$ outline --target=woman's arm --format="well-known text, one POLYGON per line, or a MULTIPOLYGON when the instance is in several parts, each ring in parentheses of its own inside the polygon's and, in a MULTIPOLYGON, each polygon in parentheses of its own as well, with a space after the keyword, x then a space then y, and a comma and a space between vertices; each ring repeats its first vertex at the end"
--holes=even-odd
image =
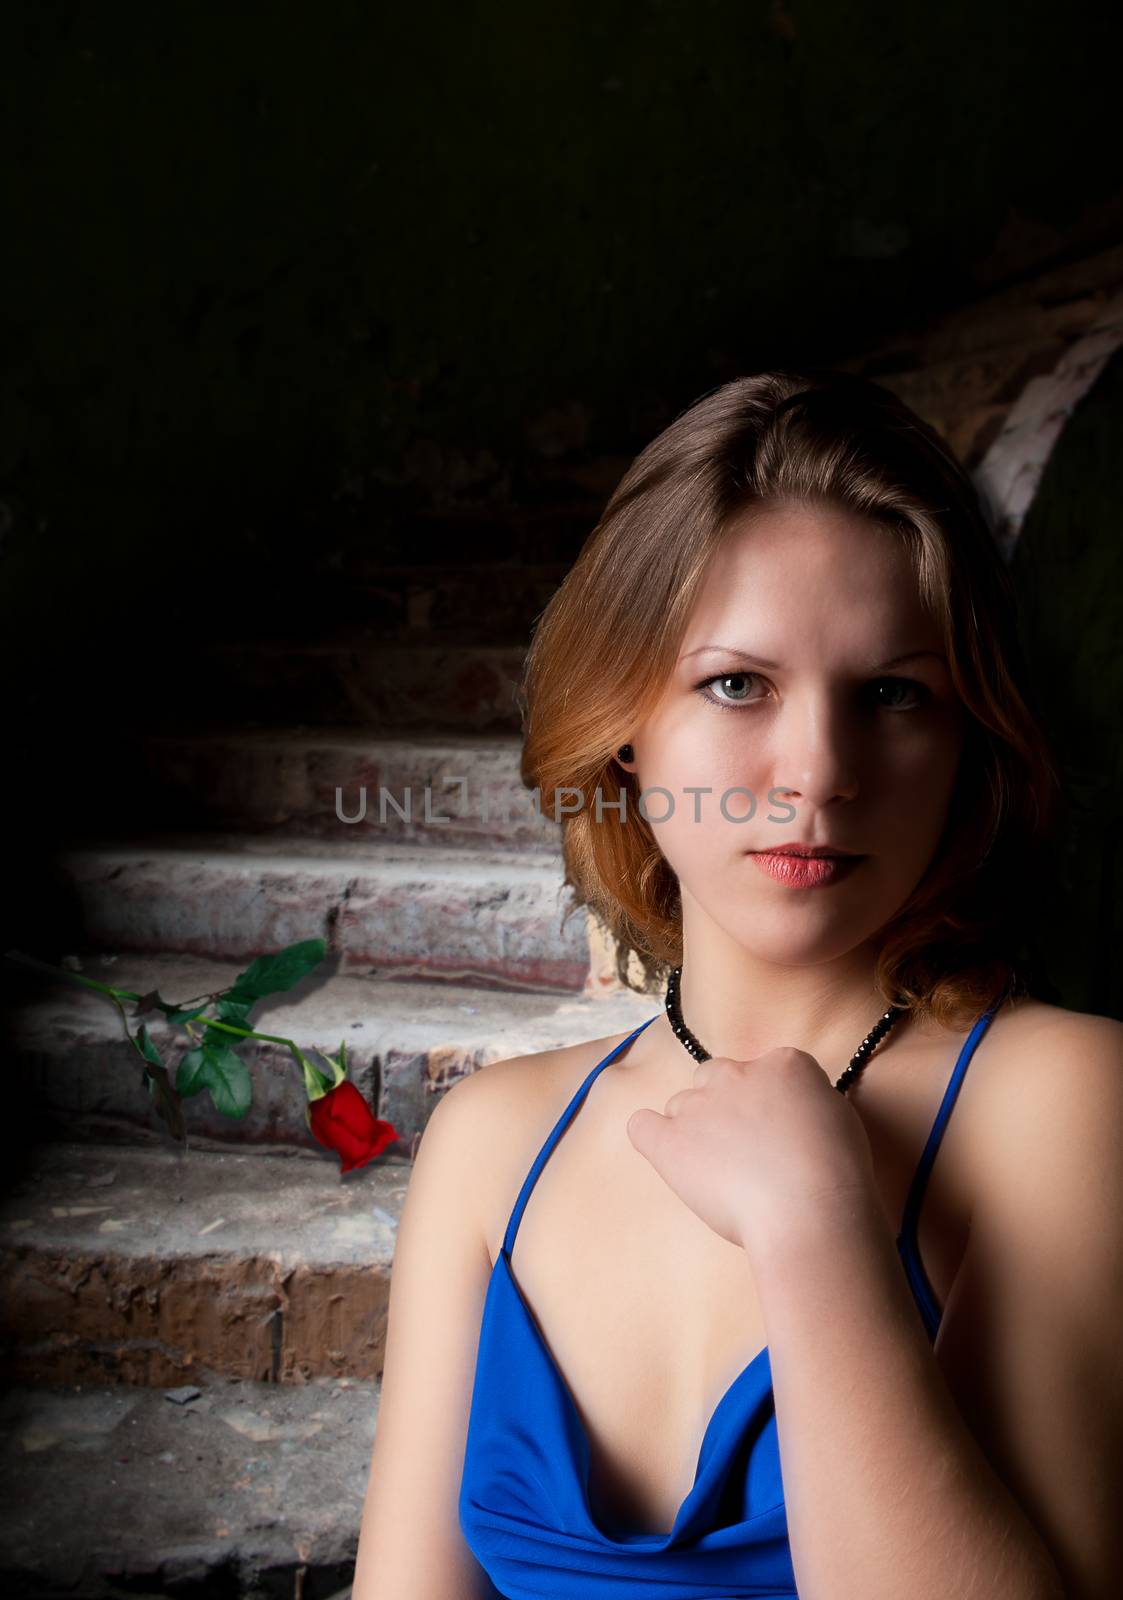
POLYGON ((909 1291, 883 1209, 874 1195, 859 1195, 775 1231, 751 1260, 768 1334, 792 1557, 801 1600, 1104 1600, 1118 1593, 1123 1559, 1123 1381, 1119 1329, 1123 1306, 1123 1024, 1065 1012, 987 1092, 1003 1096, 989 1125, 988 1179, 941 1325, 936 1359, 909 1291))
POLYGON ((493 1592, 459 1529, 457 1507, 478 1338, 490 1265, 478 1204, 480 1163, 494 1136, 496 1105, 491 1065, 448 1089, 429 1117, 410 1175, 392 1263, 386 1351, 372 1460, 363 1511, 352 1594, 356 1600, 475 1600, 493 1592))

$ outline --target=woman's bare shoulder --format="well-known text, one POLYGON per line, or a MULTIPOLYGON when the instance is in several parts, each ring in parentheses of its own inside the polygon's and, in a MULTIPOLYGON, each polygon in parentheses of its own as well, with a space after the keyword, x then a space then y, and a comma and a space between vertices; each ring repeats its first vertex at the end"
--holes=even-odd
POLYGON ((1123 1021, 1108 1016, 1071 1009, 1024 996, 1003 1006, 994 1018, 990 1031, 994 1038, 988 1052, 989 1062, 986 1076, 999 1094, 1010 1089, 1010 1080, 1023 1079, 1027 1073, 1047 1075, 1053 1067, 1062 1073, 1082 1061, 1105 1063, 1109 1072, 1113 1061, 1123 1064, 1123 1021))
POLYGON ((1113 1131, 1123 1138, 1123 1021, 1107 1016, 1083 1012, 1029 998, 1021 998, 1004 1006, 992 1021, 987 1051, 975 1088, 979 1113, 975 1120, 980 1138, 980 1174, 998 1183, 1009 1162, 1054 1164, 1063 1149, 1074 1162, 1113 1131))
POLYGON ((444 1096, 449 1099, 455 1092, 464 1101, 469 1097, 490 1110, 505 1109, 510 1118, 517 1119, 522 1114, 533 1121, 541 1108, 549 1105, 560 1095, 571 1094, 591 1069, 633 1030, 626 1029, 616 1034, 503 1058, 483 1065, 457 1082, 444 1096))
POLYGON ((472 1144, 483 1156, 477 1169, 481 1222, 492 1260, 515 1194, 535 1154, 565 1106, 591 1069, 633 1030, 627 1029, 615 1034, 503 1058, 477 1068, 442 1093, 441 1117, 455 1118, 459 1137, 472 1144))

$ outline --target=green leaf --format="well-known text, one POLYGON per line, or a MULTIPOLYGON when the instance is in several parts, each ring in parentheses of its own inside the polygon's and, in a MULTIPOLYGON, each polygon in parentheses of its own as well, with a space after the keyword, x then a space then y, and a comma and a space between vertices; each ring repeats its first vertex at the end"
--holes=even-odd
POLYGON ((176 1089, 180 1096, 187 1098, 199 1093, 206 1085, 202 1074, 205 1061, 204 1052, 201 1046, 186 1052, 177 1066, 176 1089))
POLYGON ((278 952, 256 958, 244 972, 238 976, 227 994, 233 1002, 250 1004, 264 995, 290 989, 325 959, 326 951, 325 941, 321 938, 314 938, 291 945, 278 952))
POLYGON ((217 1019, 237 1026, 249 1027, 249 1013, 257 1002, 256 998, 240 1001, 231 999, 229 992, 217 1000, 214 1008, 217 1019))
POLYGON ((230 1045, 218 1039, 212 1039, 205 1035, 202 1046, 204 1061, 200 1072, 205 1086, 209 1089, 216 1109, 225 1116, 238 1119, 246 1115, 252 1102, 252 1084, 248 1068, 230 1045))

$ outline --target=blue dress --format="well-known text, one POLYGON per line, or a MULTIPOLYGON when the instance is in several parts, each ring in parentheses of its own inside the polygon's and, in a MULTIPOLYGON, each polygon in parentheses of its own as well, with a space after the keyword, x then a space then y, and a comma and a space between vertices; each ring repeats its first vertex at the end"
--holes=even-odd
MULTIPOLYGON (((656 1017, 634 1030, 588 1073, 545 1141, 519 1191, 488 1285, 481 1322, 458 1506, 461 1531, 500 1600, 654 1600, 788 1600, 797 1594, 789 1547, 768 1346, 761 1350, 732 1382, 713 1411, 701 1444, 694 1482, 668 1534, 639 1533, 605 1526, 589 1504, 590 1445, 572 1395, 513 1276, 510 1258, 519 1221, 538 1174, 596 1078, 656 1017)), ((961 1048, 910 1187, 896 1247, 931 1340, 942 1316, 917 1251, 916 1224, 929 1172, 972 1054, 995 1013, 993 1009, 979 1017, 961 1048)))

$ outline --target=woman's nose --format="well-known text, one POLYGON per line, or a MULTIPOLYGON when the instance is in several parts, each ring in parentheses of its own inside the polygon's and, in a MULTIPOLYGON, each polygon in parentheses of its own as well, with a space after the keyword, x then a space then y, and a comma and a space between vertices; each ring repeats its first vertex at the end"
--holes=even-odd
POLYGON ((811 805, 822 806, 835 799, 852 798, 858 793, 859 737, 851 715, 836 697, 825 691, 813 691, 790 697, 782 707, 774 724, 774 786, 789 796, 800 796, 811 805))

